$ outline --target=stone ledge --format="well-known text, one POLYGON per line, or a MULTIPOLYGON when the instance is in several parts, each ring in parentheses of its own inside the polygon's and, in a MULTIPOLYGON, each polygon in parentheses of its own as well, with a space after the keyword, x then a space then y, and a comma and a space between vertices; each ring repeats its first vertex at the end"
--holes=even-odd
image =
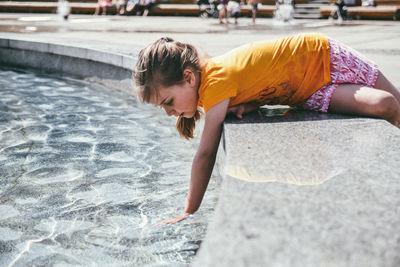
MULTIPOLYGON (((0 12, 15 12, 38 13, 55 13, 57 8, 57 2, 22 2, 11 1, 7 2, 0 2, 0 12)), ((199 16, 199 7, 195 4, 158 4, 150 10, 150 15, 167 16, 199 16)), ((71 13, 76 14, 93 14, 98 3, 70 3, 71 9, 71 13)), ((272 17, 275 11, 275 5, 262 5, 257 12, 257 16, 262 17, 272 17)), ((242 7, 241 14, 243 16, 251 16, 251 6, 247 5, 242 7)), ((115 14, 116 7, 112 5, 107 12, 111 14, 115 14)))
POLYGON ((227 119, 224 125, 224 174, 214 218, 210 224, 204 241, 192 266, 230 266, 289 266, 293 267, 338 266, 358 267, 397 266, 400 262, 400 197, 400 130, 385 121, 377 119, 283 109, 263 109, 261 113, 253 113, 241 120, 227 119))
MULTIPOLYGON (((352 17, 356 19, 385 19, 400 20, 400 6, 377 6, 375 7, 348 7, 347 12, 348 16, 352 17)), ((325 6, 320 8, 320 14, 322 18, 328 18, 331 13, 336 7, 334 6, 325 6)))
POLYGON ((134 67, 135 61, 133 57, 121 54, 115 53, 111 53, 106 51, 86 48, 75 46, 68 46, 70 45, 42 42, 32 41, 21 39, 10 39, 0 38, 0 48, 18 49, 23 50, 27 50, 46 53, 90 60, 119 67, 130 70, 134 67))
MULTIPOLYGON (((23 2, 13 1, 2 1, 0 4, 0 8, 1 12, 14 12, 37 13, 55 13, 58 6, 58 2, 29 2, 21 1, 23 2)), ((71 8, 71 13, 93 14, 98 3, 79 3, 73 2, 69 4, 71 8)))
POLYGON ((127 92, 127 93, 134 94, 133 88, 130 86, 132 71, 136 61, 132 56, 75 46, 45 42, 41 42, 18 39, 12 39, 0 38, 0 64, 25 68, 34 68, 43 71, 65 73, 83 78, 89 78, 101 83, 107 83, 107 85, 127 92))

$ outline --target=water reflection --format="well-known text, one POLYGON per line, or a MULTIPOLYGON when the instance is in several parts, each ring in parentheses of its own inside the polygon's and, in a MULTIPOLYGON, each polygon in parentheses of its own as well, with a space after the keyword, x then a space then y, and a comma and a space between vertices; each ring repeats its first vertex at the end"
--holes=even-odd
POLYGON ((270 170, 266 173, 262 173, 251 171, 246 168, 242 166, 226 166, 225 174, 238 179, 250 182, 276 182, 289 184, 302 185, 319 185, 345 172, 345 169, 338 168, 334 168, 323 171, 316 171, 310 170, 310 173, 307 175, 299 175, 293 172, 288 170, 283 174, 276 174, 270 170))
POLYGON ((351 125, 354 116, 331 114, 300 110, 283 106, 277 107, 268 106, 247 116, 242 121, 231 117, 227 120, 228 124, 225 134, 229 140, 226 164, 224 174, 239 179, 252 182, 275 182, 300 185, 317 185, 322 184, 350 170, 356 166, 361 153, 373 156, 381 149, 376 133, 362 131, 363 120, 359 118, 353 122, 360 125, 351 125), (253 132, 251 139, 246 141, 245 145, 234 144, 232 140, 240 140, 249 135, 249 131, 253 132), (352 127, 351 133, 340 125, 344 122, 352 127), (250 129, 246 129, 249 123, 253 124, 250 129), (245 161, 241 155, 246 155, 245 161))
POLYGON ((269 141, 261 146, 266 148, 266 152, 262 153, 258 150, 252 150, 248 151, 249 157, 255 158, 254 163, 250 163, 247 161, 232 161, 225 169, 225 173, 232 177, 252 182, 275 182, 299 185, 319 185, 345 172, 348 167, 348 160, 338 156, 338 147, 334 145, 335 141, 333 136, 325 135, 316 128, 297 127, 294 125, 286 135, 282 136, 282 134, 277 135, 273 132, 269 132, 266 137, 269 141), (259 155, 254 155, 254 153, 260 153, 259 155), (262 165, 254 165, 257 163, 262 165))

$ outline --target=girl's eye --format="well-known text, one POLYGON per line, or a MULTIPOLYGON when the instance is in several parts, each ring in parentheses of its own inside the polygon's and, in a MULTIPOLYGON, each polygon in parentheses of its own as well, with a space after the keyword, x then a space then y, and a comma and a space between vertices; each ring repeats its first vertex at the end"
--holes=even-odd
POLYGON ((164 105, 171 106, 173 105, 173 99, 171 99, 164 105))

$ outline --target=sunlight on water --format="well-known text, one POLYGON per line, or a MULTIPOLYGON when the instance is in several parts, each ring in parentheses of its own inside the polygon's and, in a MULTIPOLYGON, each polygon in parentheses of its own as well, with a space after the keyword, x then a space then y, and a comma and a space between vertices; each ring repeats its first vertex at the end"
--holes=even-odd
POLYGON ((138 105, 135 98, 124 93, 86 82, 34 74, 29 72, 0 69, 0 184, 0 266, 185 266, 192 260, 205 234, 207 224, 216 202, 216 189, 219 179, 212 179, 202 207, 198 213, 178 225, 159 227, 154 224, 179 214, 183 211, 189 179, 191 163, 197 141, 191 143, 179 138, 174 128, 175 121, 165 116, 162 111, 146 105, 138 105))

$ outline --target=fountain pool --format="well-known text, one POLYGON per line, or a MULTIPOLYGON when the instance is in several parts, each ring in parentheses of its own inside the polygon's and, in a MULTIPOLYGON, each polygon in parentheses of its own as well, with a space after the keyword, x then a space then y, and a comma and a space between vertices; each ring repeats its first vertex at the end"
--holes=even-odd
POLYGON ((207 222, 216 202, 217 179, 212 179, 204 204, 198 213, 177 225, 158 227, 155 223, 179 214, 183 210, 195 144, 182 140, 174 130, 174 121, 164 115, 162 111, 146 105, 139 105, 134 97, 99 85, 67 78, 60 78, 18 70, 0 69, 1 98, 0 103, 0 248, 0 265, 7 266, 185 266, 192 260, 205 234, 207 222))

